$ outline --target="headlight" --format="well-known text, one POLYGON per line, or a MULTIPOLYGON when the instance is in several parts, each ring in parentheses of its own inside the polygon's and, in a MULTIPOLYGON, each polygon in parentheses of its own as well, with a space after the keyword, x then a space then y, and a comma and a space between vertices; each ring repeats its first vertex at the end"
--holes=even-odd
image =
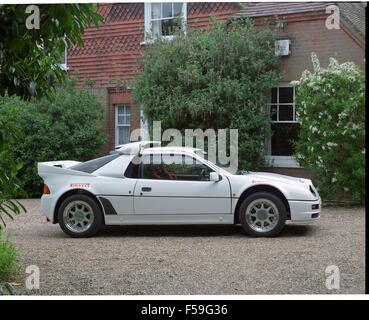
POLYGON ((317 194, 312 185, 309 185, 310 192, 311 192, 316 198, 317 194))

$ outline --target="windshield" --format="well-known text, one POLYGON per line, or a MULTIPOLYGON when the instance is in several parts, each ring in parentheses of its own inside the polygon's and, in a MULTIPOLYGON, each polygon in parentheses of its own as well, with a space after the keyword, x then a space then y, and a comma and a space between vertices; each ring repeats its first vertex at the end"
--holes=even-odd
POLYGON ((213 167, 215 166, 218 170, 221 173, 225 175, 229 175, 230 173, 224 168, 226 167, 219 166, 219 165, 212 162, 202 157, 201 156, 201 161, 205 164, 212 168, 213 167))
POLYGON ((245 175, 250 173, 250 171, 244 170, 236 170, 238 171, 234 174, 239 175, 245 175))
POLYGON ((206 164, 211 167, 211 166, 215 166, 224 174, 230 174, 241 175, 245 175, 251 173, 247 170, 241 170, 239 169, 234 173, 229 172, 229 166, 226 166, 218 162, 214 163, 212 161, 208 160, 208 154, 205 152, 201 150, 199 150, 194 153, 198 156, 202 158, 200 159, 206 164))

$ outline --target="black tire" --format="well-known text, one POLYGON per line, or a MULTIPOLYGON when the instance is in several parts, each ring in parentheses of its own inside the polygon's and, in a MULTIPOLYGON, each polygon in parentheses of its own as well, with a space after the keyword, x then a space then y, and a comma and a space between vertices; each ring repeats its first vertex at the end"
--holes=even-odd
POLYGON ((91 237, 97 233, 103 224, 103 215, 100 207, 92 197, 82 194, 77 194, 68 197, 64 200, 59 208, 58 213, 58 222, 62 230, 67 234, 72 237, 77 238, 91 237), (81 201, 89 205, 92 210, 93 216, 93 221, 90 225, 86 231, 75 232, 69 228, 64 222, 63 215, 64 211, 68 205, 76 201, 81 201))
POLYGON ((240 207, 239 212, 239 219, 241 223, 243 229, 247 235, 257 237, 274 237, 278 235, 282 230, 285 224, 287 217, 287 211, 281 199, 275 195, 268 192, 258 192, 251 195, 244 199, 240 207), (249 224, 248 220, 250 217, 247 219, 246 215, 246 211, 251 203, 259 199, 264 199, 268 200, 273 203, 278 211, 279 217, 277 221, 271 230, 265 231, 259 231, 255 230, 255 225, 253 229, 249 224))

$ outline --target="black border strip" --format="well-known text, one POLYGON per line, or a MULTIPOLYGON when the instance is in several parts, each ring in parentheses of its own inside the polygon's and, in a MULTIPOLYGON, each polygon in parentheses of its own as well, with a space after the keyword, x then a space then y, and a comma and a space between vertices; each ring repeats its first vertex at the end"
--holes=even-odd
MULTIPOLYGON (((53 300, 49 301, 41 300, 6 300, 0 301, 0 306, 2 310, 10 310, 14 318, 18 315, 23 316, 25 309, 34 310, 42 310, 41 308, 47 305, 54 310, 66 310, 76 316, 80 316, 84 318, 96 317, 96 312, 103 310, 105 318, 111 316, 116 317, 116 314, 122 314, 121 319, 134 319, 138 320, 147 319, 185 319, 189 320, 194 319, 245 319, 260 318, 261 309, 263 312, 263 318, 268 318, 273 319, 279 317, 295 319, 298 314, 295 310, 303 310, 304 316, 307 317, 316 318, 318 312, 322 316, 326 315, 330 318, 335 315, 343 317, 352 317, 352 309, 359 313, 358 309, 362 308, 364 313, 367 309, 368 301, 342 300, 287 300, 224 300, 220 299, 210 300, 192 300, 190 295, 188 300, 102 300, 53 300), (226 306, 227 314, 191 314, 191 312, 200 311, 199 306, 209 306, 208 311, 215 310, 214 305, 226 306), (176 307, 172 317, 165 314, 145 314, 144 311, 150 306, 151 311, 159 307, 176 307)), ((38 319, 49 319, 51 314, 47 312, 39 312, 38 319)))

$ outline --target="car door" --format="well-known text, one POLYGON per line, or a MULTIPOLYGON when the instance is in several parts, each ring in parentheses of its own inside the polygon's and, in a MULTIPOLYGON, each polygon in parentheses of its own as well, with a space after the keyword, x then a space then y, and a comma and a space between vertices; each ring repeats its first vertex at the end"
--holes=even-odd
POLYGON ((132 156, 124 155, 109 163, 94 173, 97 175, 95 189, 96 195, 100 201, 104 208, 105 214, 108 218, 108 220, 113 220, 118 217, 115 215, 129 215, 134 214, 133 199, 133 193, 135 185, 137 181, 137 173, 132 171, 136 168, 131 161, 132 156))
POLYGON ((180 154, 160 154, 143 156, 140 167, 140 179, 137 181, 134 192, 134 208, 135 214, 183 214, 222 214, 231 213, 230 185, 226 176, 221 176, 218 182, 210 181, 209 176, 210 172, 214 171, 205 164, 191 155, 178 153, 180 154))

